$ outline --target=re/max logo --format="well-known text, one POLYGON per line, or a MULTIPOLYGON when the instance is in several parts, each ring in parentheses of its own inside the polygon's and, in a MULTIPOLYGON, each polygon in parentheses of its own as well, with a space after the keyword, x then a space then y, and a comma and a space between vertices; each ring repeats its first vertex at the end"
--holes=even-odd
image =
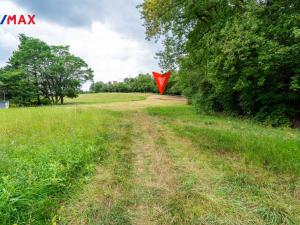
POLYGON ((0 21, 0 25, 11 25, 9 24, 18 25, 35 25, 35 15, 4 15, 0 21))

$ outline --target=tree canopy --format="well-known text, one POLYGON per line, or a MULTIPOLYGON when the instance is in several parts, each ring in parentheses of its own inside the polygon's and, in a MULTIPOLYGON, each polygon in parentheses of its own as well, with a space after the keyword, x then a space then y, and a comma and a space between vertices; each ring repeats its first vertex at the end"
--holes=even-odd
POLYGON ((82 84, 93 78, 93 72, 82 59, 70 53, 68 46, 50 46, 38 39, 26 36, 22 34, 19 37, 20 43, 17 50, 13 52, 6 66, 0 70, 0 78, 1 84, 0 89, 6 92, 6 96, 10 99, 12 103, 20 105, 26 105, 55 104, 59 103, 63 104, 65 96, 73 98, 76 97, 82 84))
POLYGON ((266 121, 274 125, 286 124, 300 119, 300 2, 295 0, 196 0, 145 0, 140 7, 148 39, 155 39, 164 38, 164 51, 158 53, 161 65, 165 69, 179 69, 179 79, 183 92, 199 111, 220 111, 232 114, 253 117, 261 121, 266 121))
MULTIPOLYGON (((98 82, 93 83, 90 88, 90 91, 95 93, 106 92, 122 92, 127 93, 131 92, 154 93, 158 93, 158 90, 155 82, 151 74, 141 74, 134 78, 126 78, 121 82, 111 82, 105 83, 100 81, 98 82)), ((177 77, 177 73, 174 73, 171 77, 166 88, 165 94, 177 95, 180 95, 181 93, 176 81, 177 77)))

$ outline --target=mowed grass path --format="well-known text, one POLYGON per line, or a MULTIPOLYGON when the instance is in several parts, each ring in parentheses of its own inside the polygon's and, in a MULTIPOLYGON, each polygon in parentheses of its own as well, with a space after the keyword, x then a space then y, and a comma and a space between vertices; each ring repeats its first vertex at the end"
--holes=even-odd
POLYGON ((191 106, 186 106, 184 98, 168 96, 125 94, 82 95, 76 104, 63 107, 54 107, 19 109, 0 111, 0 121, 2 125, 0 129, 0 224, 167 224, 300 224, 300 178, 299 174, 300 160, 300 131, 284 128, 277 129, 260 126, 251 122, 222 116, 206 116, 196 114, 191 106))
POLYGON ((147 99, 148 95, 150 94, 134 93, 121 93, 123 94, 115 93, 100 93, 98 94, 85 94, 81 95, 80 94, 78 98, 71 99, 67 98, 65 102, 67 104, 72 104, 70 105, 79 104, 79 105, 86 104, 104 104, 109 103, 124 102, 139 101, 147 99))

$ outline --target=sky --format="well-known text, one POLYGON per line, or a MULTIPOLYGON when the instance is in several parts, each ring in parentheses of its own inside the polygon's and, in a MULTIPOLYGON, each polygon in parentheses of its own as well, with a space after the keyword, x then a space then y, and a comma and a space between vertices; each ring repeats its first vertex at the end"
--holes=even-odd
MULTIPOLYGON (((143 21, 141 20, 139 11, 136 7, 143 0, 25 0, 0 0, 0 19, 5 15, 36 14, 35 25, 0 25, 0 67, 5 65, 14 50, 16 50, 18 45, 18 34, 23 33, 29 36, 39 38, 51 45, 69 45, 71 52, 85 60, 94 71, 94 80, 107 82, 110 81, 120 81, 127 77, 134 77, 141 73, 149 73, 155 70, 159 70, 157 59, 154 59, 155 53, 161 48, 159 44, 151 42, 145 40, 145 29, 142 25, 143 21)), ((83 89, 87 89, 89 84, 85 84, 83 89)))

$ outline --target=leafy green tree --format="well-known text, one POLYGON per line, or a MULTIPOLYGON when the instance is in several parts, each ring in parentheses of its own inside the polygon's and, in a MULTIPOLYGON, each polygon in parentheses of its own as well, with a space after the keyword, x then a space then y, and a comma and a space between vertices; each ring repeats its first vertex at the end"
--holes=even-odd
POLYGON ((161 63, 165 69, 178 68, 179 72, 178 82, 182 88, 183 92, 199 111, 224 111, 232 114, 253 117, 261 121, 266 121, 274 126, 299 120, 300 114, 299 73, 300 75, 300 2, 295 0, 250 1, 230 0, 200 0, 196 1, 190 0, 145 0, 140 7, 145 23, 147 39, 153 39, 164 38, 165 51, 158 53, 161 63))
POLYGON ((117 92, 121 92, 125 93, 130 92, 129 86, 124 82, 118 82, 114 84, 115 91, 117 92))
POLYGON ((103 82, 99 81, 99 82, 92 83, 91 87, 90 88, 90 92, 97 93, 103 92, 107 92, 107 84, 106 84, 103 82))
POLYGON ((48 93, 51 93, 51 99, 56 105, 59 101, 63 105, 65 95, 66 96, 72 98, 76 98, 82 84, 89 80, 92 80, 93 76, 93 72, 88 66, 82 59, 71 54, 68 46, 51 46, 51 53, 50 64, 45 71, 49 80, 45 81, 48 83, 48 93))
POLYGON ((155 92, 156 88, 154 81, 154 80, 151 75, 147 74, 140 74, 139 76, 135 78, 131 85, 133 92, 155 92))
POLYGON ((179 81, 178 82, 179 77, 177 72, 175 70, 172 74, 172 75, 169 80, 165 91, 165 94, 174 95, 181 95, 181 87, 179 81))
POLYGON ((69 47, 63 46, 50 46, 38 39, 25 36, 22 33, 19 37, 20 43, 17 50, 14 51, 6 66, 0 70, 0 80, 3 84, 3 88, 7 91, 7 97, 14 103, 20 105, 37 105, 50 103, 55 104, 59 103, 63 104, 65 96, 70 97, 76 97, 80 90, 81 85, 85 82, 93 79, 93 72, 83 60, 73 55, 69 51, 69 47))
MULTIPOLYGON (((97 93, 102 92, 131 92, 154 93, 158 93, 158 88, 157 90, 156 84, 152 75, 148 74, 141 74, 134 78, 125 78, 123 82, 109 82, 106 84, 102 82, 97 82, 93 83, 90 87, 90 91, 93 92, 97 93)), ((176 95, 180 95, 181 93, 180 87, 177 82, 178 78, 177 74, 175 72, 174 74, 169 81, 169 83, 166 88, 166 94, 176 95)))
POLYGON ((8 97, 21 104, 41 104, 41 94, 42 96, 41 87, 41 82, 44 76, 41 72, 44 66, 44 62, 50 52, 49 46, 45 43, 37 39, 28 37, 21 34, 19 37, 20 43, 17 51, 14 51, 13 54, 9 60, 8 65, 2 70, 0 78, 5 85, 8 93, 8 97))

